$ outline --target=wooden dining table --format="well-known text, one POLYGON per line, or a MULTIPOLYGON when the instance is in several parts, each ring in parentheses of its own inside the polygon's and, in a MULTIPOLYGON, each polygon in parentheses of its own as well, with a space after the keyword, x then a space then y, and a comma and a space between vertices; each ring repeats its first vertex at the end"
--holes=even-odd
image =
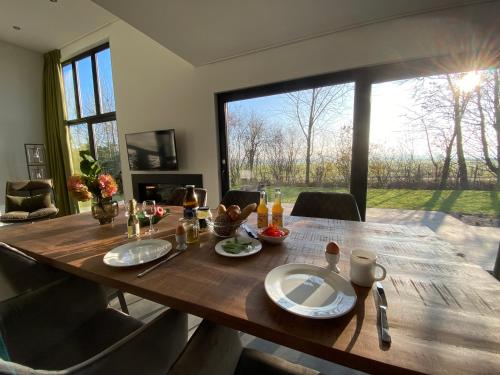
MULTIPOLYGON (((101 225, 86 213, 29 224, 16 225, 0 229, 0 241, 17 248, 41 262, 74 274, 259 337, 321 358, 370 373, 383 374, 500 374, 500 283, 480 267, 465 261, 456 250, 425 226, 412 226, 285 216, 285 225, 291 233, 281 246, 264 244, 260 253, 244 258, 228 258, 215 253, 214 246, 221 239, 210 233, 201 233, 198 243, 191 244, 185 252, 139 279, 136 275, 152 264, 126 268, 114 268, 103 264, 103 256, 111 249, 127 242, 125 217, 121 214, 113 224, 101 225), (388 302, 387 312, 392 340, 390 345, 382 344, 378 322, 377 296, 374 289, 354 286, 358 300, 352 311, 339 318, 316 320, 293 315, 274 304, 266 294, 264 286, 265 276, 275 267, 289 263, 304 263, 325 267, 327 263, 324 256, 325 245, 331 241, 337 242, 341 248, 340 270, 343 277, 349 280, 349 253, 356 248, 375 250, 378 254, 378 260, 387 270, 387 277, 383 282, 388 302)), ((175 244, 175 227, 182 213, 180 207, 170 207, 171 214, 155 226, 159 230, 153 237, 167 240, 175 244)), ((250 216, 248 224, 256 224, 256 217, 250 216)))

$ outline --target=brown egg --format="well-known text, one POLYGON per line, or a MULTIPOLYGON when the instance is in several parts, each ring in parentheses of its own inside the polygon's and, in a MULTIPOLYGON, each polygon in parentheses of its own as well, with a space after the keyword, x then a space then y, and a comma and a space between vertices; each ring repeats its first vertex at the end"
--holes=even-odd
POLYGON ((176 235, 181 235, 185 234, 185 229, 183 224, 179 224, 176 229, 176 235))
POLYGON ((339 254, 340 250, 340 249, 339 245, 335 242, 331 242, 327 244, 326 248, 326 252, 330 254, 339 254))

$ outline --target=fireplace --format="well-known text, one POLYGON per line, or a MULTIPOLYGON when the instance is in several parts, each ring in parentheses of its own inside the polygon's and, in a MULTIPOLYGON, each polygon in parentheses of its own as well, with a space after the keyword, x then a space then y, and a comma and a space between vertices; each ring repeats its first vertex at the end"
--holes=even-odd
POLYGON ((154 200, 159 203, 167 204, 171 204, 172 200, 177 198, 173 194, 176 189, 189 185, 193 185, 198 188, 203 188, 203 180, 201 174, 132 174, 133 196, 139 202, 149 199, 154 200))

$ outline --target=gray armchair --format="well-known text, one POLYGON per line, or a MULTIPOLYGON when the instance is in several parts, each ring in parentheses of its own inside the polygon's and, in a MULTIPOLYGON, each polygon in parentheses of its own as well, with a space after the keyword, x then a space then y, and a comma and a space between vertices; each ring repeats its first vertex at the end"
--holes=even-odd
POLYGON ((258 374, 263 375, 319 375, 317 371, 292 363, 270 354, 247 348, 243 348, 237 331, 216 324, 205 320, 191 338, 186 348, 168 373, 168 375, 250 375, 258 374))
POLYGON ((2 289, 0 304, 0 374, 60 375, 141 374, 166 374, 184 347, 187 341, 187 315, 170 309, 148 324, 139 321, 113 309, 107 308, 107 300, 103 288, 97 284, 41 265, 27 258, 23 263, 23 254, 10 253, 4 248, 0 253, 1 274, 4 281, 15 287, 2 289), (21 278, 30 276, 28 281, 18 282, 21 278), (7 272, 14 265, 14 271, 7 272))
POLYGON ((26 222, 44 219, 56 216, 58 211, 54 203, 53 184, 51 179, 42 179, 38 180, 31 180, 9 181, 6 185, 5 208, 5 212, 1 217, 1 221, 6 222, 26 222))

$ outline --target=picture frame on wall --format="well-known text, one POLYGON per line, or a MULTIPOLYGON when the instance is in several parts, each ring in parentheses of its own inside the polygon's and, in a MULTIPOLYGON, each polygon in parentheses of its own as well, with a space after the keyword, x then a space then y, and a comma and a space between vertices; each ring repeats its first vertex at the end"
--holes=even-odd
POLYGON ((46 163, 45 156, 45 149, 43 144, 25 144, 26 158, 28 166, 35 165, 43 165, 46 163))
POLYGON ((30 180, 43 179, 45 179, 49 177, 48 175, 46 166, 44 165, 36 166, 38 165, 32 165, 28 167, 29 175, 30 180))

